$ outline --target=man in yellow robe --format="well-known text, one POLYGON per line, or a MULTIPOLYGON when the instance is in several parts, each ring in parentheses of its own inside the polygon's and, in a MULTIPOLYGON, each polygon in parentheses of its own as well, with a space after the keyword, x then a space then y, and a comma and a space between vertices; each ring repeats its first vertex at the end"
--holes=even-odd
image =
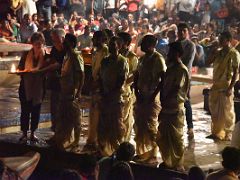
POLYGON ((184 102, 186 102, 189 85, 189 75, 187 67, 183 64, 180 58, 183 54, 183 49, 180 41, 169 44, 170 48, 168 54, 168 67, 166 72, 165 77, 163 88, 161 91, 161 104, 162 108, 159 116, 159 120, 158 135, 157 142, 163 159, 163 163, 166 167, 175 169, 176 170, 184 170, 183 166, 184 144, 183 139, 184 113, 184 102))
POLYGON ((128 71, 128 64, 126 59, 119 53, 120 45, 120 37, 112 37, 109 43, 109 51, 110 55, 102 60, 100 71, 100 86, 102 99, 101 102, 101 106, 100 117, 98 125, 98 142, 101 155, 106 156, 110 156, 118 147, 123 141, 123 137, 125 133, 125 127, 123 123, 123 86, 127 77, 128 71))
POLYGON ((134 119, 133 118, 133 103, 135 99, 135 97, 131 86, 132 86, 134 78, 133 77, 134 74, 137 68, 138 60, 137 56, 132 52, 128 50, 132 40, 130 33, 122 32, 117 35, 122 39, 122 47, 120 51, 120 52, 127 60, 129 67, 129 71, 127 79, 124 85, 124 91, 123 100, 124 104, 123 109, 124 121, 123 119, 126 128, 126 132, 124 136, 124 140, 128 142, 130 139, 134 119))
POLYGON ((232 48, 230 44, 232 37, 231 32, 222 32, 219 38, 219 44, 221 48, 219 51, 217 48, 211 53, 211 55, 208 60, 209 64, 213 63, 213 85, 210 92, 209 101, 209 106, 211 114, 212 121, 211 128, 212 134, 207 137, 211 138, 223 140, 230 140, 235 120, 234 108, 233 95, 233 88, 237 80, 238 72, 240 57, 239 53, 236 49, 232 48))
POLYGON ((60 100, 58 110, 57 118, 59 119, 59 123, 56 124, 56 131, 53 137, 47 140, 48 143, 55 146, 60 149, 64 149, 68 140, 70 142, 72 136, 72 132, 74 129, 74 140, 72 144, 74 146, 78 144, 80 139, 81 123, 81 114, 79 104, 81 93, 82 88, 84 81, 84 63, 82 57, 75 52, 75 48, 77 43, 77 38, 73 35, 68 33, 65 37, 64 43, 64 47, 66 50, 66 55, 65 55, 61 71, 61 80, 60 78, 61 89, 60 100))
POLYGON ((143 37, 141 45, 141 50, 146 54, 140 58, 137 70, 135 74, 134 81, 134 86, 136 98, 136 103, 134 111, 134 115, 135 121, 134 125, 136 146, 136 151, 137 155, 134 160, 149 163, 156 162, 156 159, 158 150, 156 142, 157 129, 158 125, 158 117, 160 110, 160 104, 159 91, 161 86, 165 71, 166 67, 164 59, 162 55, 155 51, 155 48, 157 40, 153 35, 147 35, 143 37))
POLYGON ((92 84, 91 97, 92 95, 90 110, 90 115, 88 131, 88 135, 87 142, 83 149, 83 151, 93 151, 97 150, 97 129, 99 118, 99 109, 101 97, 100 96, 99 77, 99 73, 102 59, 108 55, 108 48, 104 43, 104 41, 105 37, 103 32, 102 31, 98 31, 94 33, 93 38, 93 47, 94 45, 92 60, 92 84))

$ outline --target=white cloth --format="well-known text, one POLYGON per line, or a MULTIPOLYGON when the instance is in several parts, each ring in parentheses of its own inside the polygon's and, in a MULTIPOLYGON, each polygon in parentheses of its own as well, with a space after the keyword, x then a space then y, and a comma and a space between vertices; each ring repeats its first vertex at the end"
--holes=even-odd
POLYGON ((180 3, 179 6, 179 11, 191 13, 193 12, 196 2, 196 0, 180 0, 179 3, 180 3))
POLYGON ((24 14, 29 14, 31 16, 36 13, 37 13, 36 2, 36 0, 23 0, 22 9, 22 14, 24 17, 24 14))

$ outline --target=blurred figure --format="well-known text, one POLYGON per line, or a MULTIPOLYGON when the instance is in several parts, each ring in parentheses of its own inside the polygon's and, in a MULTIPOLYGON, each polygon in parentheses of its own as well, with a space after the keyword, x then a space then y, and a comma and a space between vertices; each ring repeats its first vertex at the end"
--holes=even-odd
POLYGON ((44 30, 42 32, 45 38, 46 42, 46 46, 53 46, 52 38, 51 37, 51 33, 53 30, 52 25, 50 20, 45 20, 43 24, 44 26, 44 30))
POLYGON ((84 31, 85 32, 81 35, 77 37, 78 47, 79 50, 85 49, 86 48, 90 48, 91 50, 92 46, 92 38, 90 34, 91 32, 90 33, 90 28, 89 26, 85 26, 84 31))
POLYGON ((21 41, 22 43, 26 43, 29 42, 30 38, 35 31, 36 33, 38 29, 36 24, 31 21, 31 17, 30 14, 25 14, 23 18, 23 20, 20 27, 20 31, 21 41))
POLYGON ((203 48, 202 45, 201 46, 198 40, 198 36, 197 35, 193 35, 191 38, 192 42, 195 44, 196 48, 196 54, 194 59, 193 66, 195 66, 200 67, 200 68, 205 66, 205 53, 203 48))
POLYGON ((99 162, 99 180, 106 180, 109 176, 109 174, 111 170, 114 165, 115 164, 119 162, 124 162, 129 163, 133 158, 135 154, 135 149, 133 145, 131 143, 127 142, 124 142, 120 144, 120 145, 116 151, 116 152, 111 155, 112 156, 107 157, 103 157, 99 162))
POLYGON ((188 180, 204 180, 206 179, 206 175, 205 174, 201 168, 197 166, 194 166, 190 168, 188 174, 188 180))
POLYGON ((205 24, 209 24, 211 19, 211 10, 210 3, 208 2, 206 2, 205 5, 202 17, 201 25, 205 24))
POLYGON ((57 26, 58 25, 58 21, 56 13, 53 13, 51 17, 51 21, 53 28, 57 26))
POLYGON ((240 150, 233 147, 228 147, 227 145, 222 152, 222 159, 223 159, 222 163, 223 169, 216 172, 211 173, 207 176, 207 180, 216 180, 220 179, 239 180, 238 175, 240 172, 240 150))
POLYGON ((130 166, 127 162, 116 162, 118 163, 114 164, 110 171, 109 176, 107 179, 110 180, 134 180, 134 176, 132 170, 130 166))
POLYGON ((94 155, 84 154, 80 160, 79 163, 79 168, 78 172, 80 176, 80 180, 84 179, 91 180, 98 180, 99 172, 99 165, 97 159, 94 155))
POLYGON ((36 24, 36 25, 39 29, 40 25, 38 18, 38 15, 35 13, 34 13, 31 18, 33 23, 36 24))
POLYGON ((52 5, 52 0, 38 0, 37 2, 38 12, 40 16, 44 18, 44 20, 49 20, 47 21, 51 20, 52 10, 51 11, 52 5))
POLYGON ((16 41, 16 39, 13 34, 13 30, 8 21, 7 20, 4 20, 0 21, 0 37, 3 38, 4 38, 10 41, 16 41))

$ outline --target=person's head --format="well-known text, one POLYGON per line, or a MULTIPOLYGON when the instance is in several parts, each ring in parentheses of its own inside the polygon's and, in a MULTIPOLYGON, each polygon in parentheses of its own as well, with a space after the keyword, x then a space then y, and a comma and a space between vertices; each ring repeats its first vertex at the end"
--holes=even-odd
POLYGON ((230 46, 231 45, 232 35, 229 31, 225 31, 221 33, 219 37, 219 43, 221 47, 225 48, 230 46))
POLYGON ((80 160, 79 163, 79 169, 78 171, 80 174, 88 179, 98 179, 99 168, 98 164, 97 159, 96 157, 90 154, 84 154, 80 160))
POLYGON ((122 41, 119 37, 115 36, 114 36, 110 39, 109 44, 109 53, 114 56, 117 56, 119 53, 120 48, 121 50, 122 45, 122 41))
POLYGON ((133 22, 134 21, 134 17, 133 14, 128 14, 128 20, 129 22, 133 22))
POLYGON ((134 180, 134 176, 132 170, 130 166, 127 162, 120 161, 115 164, 114 164, 109 173, 109 175, 107 179, 110 180, 134 180))
POLYGON ((44 35, 40 32, 37 32, 33 33, 33 34, 30 39, 31 43, 33 46, 34 50, 40 50, 43 46, 45 44, 45 40, 44 35))
POLYGON ((123 43, 122 46, 123 49, 128 49, 128 48, 131 43, 132 39, 130 34, 125 32, 120 32, 119 34, 118 32, 118 37, 120 37, 121 38, 123 43))
POLYGON ((190 168, 188 174, 188 179, 191 180, 204 180, 206 179, 206 175, 205 174, 201 168, 197 166, 194 166, 190 168))
POLYGON ((208 1, 205 3, 205 11, 209 11, 211 9, 210 4, 208 1))
POLYGON ((148 24, 143 24, 142 27, 142 32, 143 34, 147 34, 149 32, 149 28, 150 29, 148 24))
POLYGON ((177 38, 177 35, 175 30, 169 30, 167 34, 168 40, 169 38, 169 43, 175 42, 177 38))
POLYGON ((11 14, 9 13, 8 12, 6 17, 9 22, 12 18, 11 14))
POLYGON ((24 14, 23 18, 23 22, 28 25, 31 23, 31 16, 28 14, 24 14))
POLYGON ((105 39, 105 33, 102 31, 97 31, 93 34, 92 43, 93 41, 93 46, 98 47, 103 46, 105 39))
POLYGON ((103 31, 105 35, 105 39, 104 42, 108 44, 110 40, 114 35, 113 31, 109 29, 104 29, 103 31))
POLYGON ((59 12, 57 15, 57 16, 60 20, 64 20, 65 19, 64 14, 63 12, 59 12))
POLYGON ((78 16, 78 15, 77 11, 73 11, 72 14, 72 18, 75 20, 78 16))
POLYGON ((177 27, 178 31, 178 39, 181 40, 188 38, 189 34, 189 28, 187 24, 185 23, 179 23, 177 27))
POLYGON ((32 16, 32 21, 37 21, 38 19, 38 17, 36 13, 35 12, 32 16))
POLYGON ((157 43, 157 38, 153 35, 145 35, 142 40, 141 45, 141 50, 146 53, 150 53, 153 52, 155 47, 157 43))
POLYGON ((148 18, 143 18, 142 23, 145 24, 149 24, 149 22, 148 18))
POLYGON ((77 39, 75 35, 68 33, 67 33, 64 40, 63 44, 65 49, 68 50, 70 50, 76 48, 77 43, 77 39))
POLYGON ((121 22, 122 29, 125 30, 128 28, 128 23, 127 19, 122 19, 121 22))
POLYGON ((182 48, 181 42, 177 41, 176 42, 170 43, 169 46, 169 51, 167 55, 168 64, 169 63, 176 63, 183 54, 184 50, 183 52, 183 46, 182 48))
POLYGON ((91 31, 89 26, 85 26, 84 30, 84 34, 88 36, 89 36, 91 31))
POLYGON ((66 34, 64 30, 65 29, 57 28, 55 29, 53 29, 51 33, 51 37, 54 45, 62 45, 63 42, 66 34))
POLYGON ((222 153, 222 160, 223 158, 222 164, 224 168, 228 170, 233 171, 236 173, 240 172, 240 150, 234 147, 226 146, 228 147, 225 147, 222 153))
POLYGON ((135 152, 135 148, 131 143, 127 142, 122 142, 124 143, 121 143, 116 152, 116 159, 120 161, 131 161, 133 159, 135 152))
POLYGON ((51 20, 52 21, 56 21, 57 19, 57 14, 56 13, 52 13, 51 20))

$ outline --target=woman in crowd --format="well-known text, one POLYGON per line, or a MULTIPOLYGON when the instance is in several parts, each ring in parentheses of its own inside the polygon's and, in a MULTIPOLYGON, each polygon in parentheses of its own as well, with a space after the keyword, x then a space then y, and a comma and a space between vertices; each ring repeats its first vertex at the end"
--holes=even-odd
POLYGON ((43 80, 44 76, 36 72, 43 67, 44 61, 44 51, 43 46, 45 42, 44 37, 42 33, 36 32, 31 37, 31 43, 33 47, 32 49, 23 55, 21 59, 19 64, 18 69, 25 72, 25 73, 21 75, 21 80, 19 90, 19 97, 21 105, 21 115, 20 119, 22 135, 19 141, 26 142, 27 140, 27 132, 29 129, 30 116, 31 118, 31 126, 30 128, 31 132, 30 141, 38 141, 37 137, 33 134, 38 127, 39 122, 41 105, 43 97, 43 80))

